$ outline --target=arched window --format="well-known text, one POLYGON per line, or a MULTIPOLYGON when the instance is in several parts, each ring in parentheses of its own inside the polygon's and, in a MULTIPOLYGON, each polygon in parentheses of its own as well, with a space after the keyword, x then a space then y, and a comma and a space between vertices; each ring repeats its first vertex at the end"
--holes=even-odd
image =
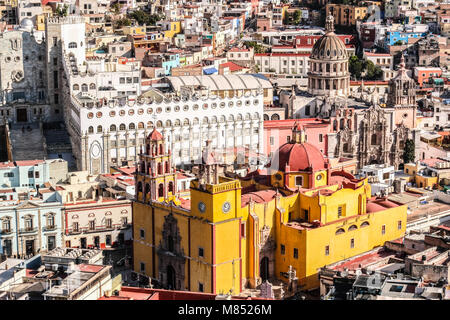
POLYGON ((91 125, 88 129, 88 133, 93 133, 94 131, 93 127, 91 125))
POLYGON ((280 118, 278 114, 274 114, 271 116, 271 120, 280 120, 280 118))
POLYGON ((345 230, 343 228, 339 228, 336 232, 335 234, 337 235, 345 233, 345 230))
POLYGON ((160 155, 164 154, 163 145, 164 144, 160 144, 159 147, 159 154, 162 154, 160 155))
POLYGON ((150 185, 147 183, 145 186, 145 194, 148 194, 150 191, 150 185))
POLYGON ((122 131, 126 130, 126 128, 125 124, 122 123, 121 125, 120 123, 119 130, 122 131))
POLYGON ((97 133, 101 133, 103 131, 102 126, 98 125, 100 126, 97 126, 97 133))
POLYGON ((169 166, 169 162, 167 161, 165 161, 165 173, 169 173, 169 168, 170 170, 169 166))
POLYGON ((87 92, 88 91, 88 87, 87 84, 82 84, 81 88, 82 90, 82 92, 87 92))
POLYGON ((135 124, 134 123, 130 123, 129 125, 129 129, 132 130, 136 129, 135 128, 135 124))
POLYGON ((159 184, 158 191, 158 197, 163 197, 164 195, 164 186, 161 182, 161 184, 159 184))
POLYGON ((72 48, 77 48, 77 43, 75 42, 70 42, 68 46, 68 48, 74 49, 72 48))
POLYGON ((162 164, 163 163, 159 162, 157 167, 158 169, 158 173, 160 176, 163 172, 162 164))
POLYGON ((115 132, 116 130, 116 124, 115 126, 114 124, 110 126, 110 130, 111 132, 115 132))
POLYGON ((93 83, 92 82, 89 86, 89 89, 94 90, 96 89, 96 85, 93 83))
POLYGON ((351 225, 348 229, 348 231, 352 231, 357 229, 357 226, 355 225, 351 225))
POLYGON ((370 225, 368 222, 363 222, 360 226, 360 228, 367 227, 370 225))
POLYGON ((168 192, 172 193, 173 195, 174 193, 174 185, 172 181, 170 181, 168 185, 168 192))
POLYGON ((80 88, 78 84, 74 84, 73 86, 73 90, 76 91, 78 91, 80 88))
POLYGON ((344 119, 340 119, 340 130, 343 130, 345 125, 344 122, 345 124, 345 120, 344 119))
POLYGON ((269 116, 266 114, 263 115, 264 121, 268 121, 269 120, 269 116))

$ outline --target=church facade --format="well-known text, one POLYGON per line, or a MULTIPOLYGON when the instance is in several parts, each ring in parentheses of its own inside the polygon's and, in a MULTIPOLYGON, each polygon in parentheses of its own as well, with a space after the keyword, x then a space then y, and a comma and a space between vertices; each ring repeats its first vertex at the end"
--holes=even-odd
MULTIPOLYGON (((311 56, 311 71, 308 76, 308 92, 317 96, 310 100, 301 108, 305 111, 296 112, 305 116, 329 119, 332 132, 327 135, 327 153, 330 158, 351 157, 357 159, 359 168, 369 164, 387 164, 398 168, 403 162, 403 151, 406 141, 411 139, 418 143, 419 136, 416 131, 416 105, 414 80, 407 75, 403 56, 399 66, 397 76, 390 80, 388 93, 382 96, 365 88, 363 81, 357 92, 350 93, 348 83, 349 76, 348 69, 348 57, 346 52, 339 54, 345 46, 339 38, 333 33, 333 16, 328 16, 326 23, 327 33, 315 43, 311 56), (350 94, 360 100, 364 97, 372 96, 368 106, 349 106, 350 100, 348 99, 350 94), (379 106, 382 100, 386 100, 386 106, 379 106), (335 87, 334 83, 343 85, 335 87)), ((291 114, 295 113, 291 110, 291 114)))

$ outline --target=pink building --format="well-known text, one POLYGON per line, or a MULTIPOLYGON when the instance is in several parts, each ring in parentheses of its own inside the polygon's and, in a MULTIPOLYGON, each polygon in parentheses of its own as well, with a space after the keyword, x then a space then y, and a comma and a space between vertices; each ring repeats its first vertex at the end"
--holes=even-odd
POLYGON ((328 147, 327 142, 327 135, 331 130, 330 123, 325 120, 313 118, 308 118, 306 119, 271 120, 267 121, 264 121, 264 140, 266 153, 270 158, 274 154, 279 147, 290 140, 292 136, 292 130, 295 125, 301 126, 305 133, 305 140, 315 146, 326 156, 328 147))

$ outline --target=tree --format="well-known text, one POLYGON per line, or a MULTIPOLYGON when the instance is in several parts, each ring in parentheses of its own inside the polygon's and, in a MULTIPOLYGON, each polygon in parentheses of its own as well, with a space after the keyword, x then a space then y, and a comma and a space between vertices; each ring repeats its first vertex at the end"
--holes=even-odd
POLYGON ((121 5, 117 2, 118 3, 113 3, 115 4, 111 5, 111 11, 115 13, 116 15, 120 13, 120 11, 121 5))
POLYGON ((394 45, 395 46, 399 46, 403 45, 403 41, 401 40, 399 40, 395 42, 394 45))
POLYGON ((415 162, 415 144, 413 140, 412 139, 408 139, 405 143, 405 147, 403 156, 403 160, 405 164, 415 162))
POLYGON ((56 9, 56 15, 61 17, 63 16, 67 16, 68 14, 68 6, 66 3, 61 9, 61 6, 58 6, 56 9))
POLYGON ((357 79, 361 78, 361 73, 363 72, 364 66, 361 60, 355 55, 354 55, 350 57, 349 62, 349 71, 353 77, 354 77, 357 79))
POLYGON ((266 52, 266 48, 259 44, 255 41, 246 41, 245 44, 248 47, 253 47, 255 53, 264 53, 266 52))
POLYGON ((127 18, 121 18, 123 19, 119 19, 115 21, 115 28, 118 28, 119 29, 123 27, 124 26, 130 26, 131 24, 131 20, 127 18))
POLYGON ((156 23, 164 18, 164 16, 156 14, 150 14, 142 10, 137 10, 128 14, 128 18, 135 20, 136 20, 139 25, 155 25, 156 23))
POLYGON ((299 24, 301 19, 302 15, 300 10, 296 10, 293 15, 294 24, 297 24, 295 25, 299 24))
POLYGON ((366 61, 365 62, 365 66, 366 74, 365 79, 370 80, 377 80, 381 78, 383 73, 380 67, 375 65, 372 61, 368 60, 366 61))

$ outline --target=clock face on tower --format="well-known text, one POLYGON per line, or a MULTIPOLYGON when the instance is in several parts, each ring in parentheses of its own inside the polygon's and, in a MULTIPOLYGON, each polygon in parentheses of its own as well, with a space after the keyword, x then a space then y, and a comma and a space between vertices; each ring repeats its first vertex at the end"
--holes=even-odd
POLYGON ((206 207, 205 203, 201 202, 198 203, 198 208, 201 213, 204 213, 206 209, 206 207))
POLYGON ((226 203, 225 201, 222 207, 222 211, 225 213, 228 213, 229 212, 231 208, 231 204, 227 201, 226 203))

